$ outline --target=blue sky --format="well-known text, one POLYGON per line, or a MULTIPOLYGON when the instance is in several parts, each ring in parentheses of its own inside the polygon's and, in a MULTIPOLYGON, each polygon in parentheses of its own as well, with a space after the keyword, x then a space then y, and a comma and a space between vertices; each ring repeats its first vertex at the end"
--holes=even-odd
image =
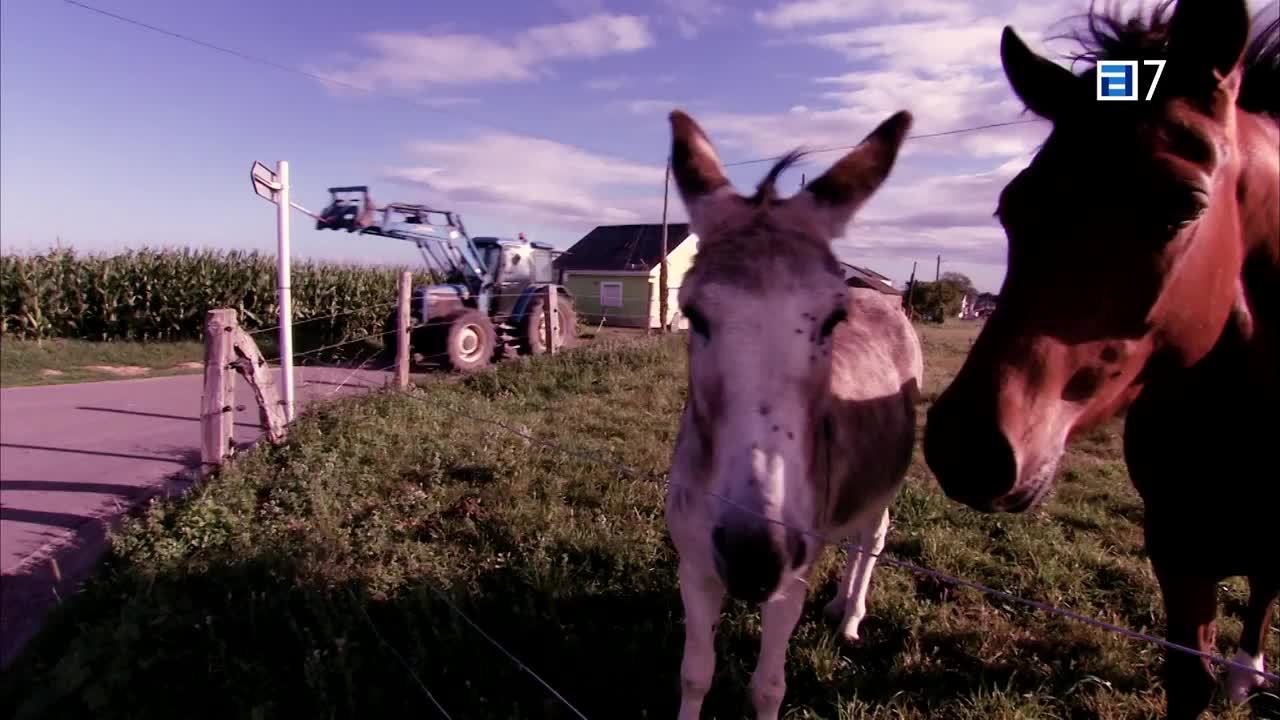
MULTIPOLYGON (((296 202, 318 210, 330 185, 369 184, 377 201, 422 201, 460 210, 473 234, 527 234, 564 248, 599 223, 659 221, 670 108, 683 106, 707 129, 726 163, 771 155, 798 145, 817 147, 855 143, 880 120, 902 107, 915 112, 917 134, 1027 118, 998 71, 999 28, 1010 22, 1035 48, 1052 22, 1086 7, 1084 0, 1042 0, 1031 7, 1013 0, 775 0, 753 3, 701 0, 512 2, 505 0, 366 2, 84 0, 95 7, 369 90, 364 92, 273 69, 108 18, 58 0, 3 0, 0 28, 0 208, 0 241, 7 250, 41 249, 56 242, 93 252, 147 244, 274 249, 273 207, 252 194, 247 175, 252 161, 290 161, 296 202)), ((1048 126, 1036 123, 908 142, 898 169, 836 247, 842 256, 905 281, 914 259, 929 276, 939 252, 947 269, 968 272, 983 289, 996 289, 1003 275, 1004 238, 990 217, 998 190, 1026 161, 1048 126)), ((316 231, 295 214, 294 253, 323 258, 412 263, 413 249, 390 240, 316 231)), ((840 155, 814 155, 782 183, 798 186, 801 172, 814 176, 840 155)), ((731 179, 749 189, 768 164, 732 167, 731 179)), ((672 220, 684 219, 673 192, 672 220)))

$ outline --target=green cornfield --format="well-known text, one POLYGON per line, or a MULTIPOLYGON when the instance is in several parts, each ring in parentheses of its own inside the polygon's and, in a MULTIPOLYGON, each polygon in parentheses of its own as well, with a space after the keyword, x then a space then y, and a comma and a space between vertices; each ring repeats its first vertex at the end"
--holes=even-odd
MULTIPOLYGON (((3 336, 23 339, 74 338, 93 340, 173 340, 201 338, 206 310, 217 308, 237 309, 241 325, 249 330, 277 326, 276 258, 256 252, 145 248, 112 255, 80 254, 68 249, 55 249, 39 255, 0 254, 0 307, 3 311, 3 336)), ((315 342, 339 342, 381 332, 388 314, 394 310, 400 268, 305 261, 293 263, 291 283, 294 322, 336 316, 306 324, 306 333, 315 342)), ((425 272, 415 282, 427 280, 425 272)))

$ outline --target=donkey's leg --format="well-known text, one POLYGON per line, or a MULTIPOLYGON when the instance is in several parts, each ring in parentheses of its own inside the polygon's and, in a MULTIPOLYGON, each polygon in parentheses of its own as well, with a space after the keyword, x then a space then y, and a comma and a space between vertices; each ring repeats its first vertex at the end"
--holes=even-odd
POLYGON ((711 685, 715 663, 714 637, 723 603, 724 589, 715 575, 704 572, 687 562, 681 562, 679 568, 679 585, 685 613, 685 640, 681 671, 681 701, 678 720, 699 720, 702 703, 711 685))
MULTIPOLYGON (((1167 616, 1167 640, 1203 652, 1212 652, 1216 631, 1214 623, 1217 611, 1216 582, 1213 577, 1187 575, 1165 564, 1153 561, 1153 567, 1161 588, 1167 616)), ((1172 720, 1197 720, 1210 703, 1217 686, 1208 660, 1171 649, 1167 651, 1163 673, 1167 702, 1167 719, 1172 720)))
POLYGON ((863 554, 860 550, 863 544, 864 540, 859 528, 855 527, 850 534, 847 543, 849 547, 844 567, 837 585, 835 594, 824 607, 824 614, 831 620, 835 622, 842 622, 846 614, 846 610, 852 591, 856 569, 863 554))
MULTIPOLYGON (((1267 577, 1251 577, 1250 582, 1250 597, 1244 615, 1240 645, 1232 660, 1260 671, 1265 670, 1263 651, 1273 606, 1280 591, 1280 586, 1275 579, 1267 577)), ((1264 684, 1263 677, 1231 667, 1227 670, 1227 692, 1232 702, 1239 704, 1246 702, 1251 692, 1264 684)))
POLYGON ((762 605, 762 638, 759 658, 751 680, 751 694, 758 720, 777 720, 785 693, 785 663, 789 640, 800 617, 806 597, 807 585, 802 578, 792 578, 776 597, 762 605))
MULTIPOLYGON (((872 574, 879 554, 883 551, 890 519, 887 505, 881 513, 872 516, 872 522, 857 530, 855 537, 863 543, 858 551, 851 550, 848 565, 838 593, 832 604, 839 601, 840 633, 846 642, 855 642, 859 640, 859 627, 866 614, 866 598, 872 574)), ((834 609, 829 604, 828 611, 835 616, 834 609)))

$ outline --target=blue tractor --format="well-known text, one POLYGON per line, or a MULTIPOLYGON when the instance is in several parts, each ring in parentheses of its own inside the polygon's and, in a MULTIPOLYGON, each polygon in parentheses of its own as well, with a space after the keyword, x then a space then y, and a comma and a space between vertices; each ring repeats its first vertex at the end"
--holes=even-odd
MULTIPOLYGON (((316 229, 330 229, 382 236, 415 243, 429 268, 443 283, 414 288, 411 297, 410 355, 462 372, 475 372, 504 357, 519 354, 540 354, 546 351, 546 328, 545 305, 548 288, 555 288, 558 297, 552 323, 558 347, 571 347, 577 341, 577 323, 572 293, 554 281, 552 261, 554 252, 549 244, 527 241, 522 234, 517 238, 469 237, 459 214, 418 204, 394 203, 378 209, 370 199, 367 186, 330 187, 331 201, 318 217, 316 229)), ((387 318, 387 352, 397 352, 396 316, 393 311, 387 318)))

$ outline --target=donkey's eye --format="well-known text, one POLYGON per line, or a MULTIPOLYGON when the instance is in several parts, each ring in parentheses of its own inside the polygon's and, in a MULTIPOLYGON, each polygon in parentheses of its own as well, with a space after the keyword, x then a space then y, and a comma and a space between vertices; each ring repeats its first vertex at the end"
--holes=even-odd
POLYGON ((687 319, 692 330, 705 338, 709 338, 709 326, 704 316, 695 308, 690 306, 686 306, 680 310, 687 319))
POLYGON ((847 312, 843 307, 833 312, 824 322, 820 330, 820 334, 822 338, 826 338, 830 336, 837 325, 847 319, 847 312))

